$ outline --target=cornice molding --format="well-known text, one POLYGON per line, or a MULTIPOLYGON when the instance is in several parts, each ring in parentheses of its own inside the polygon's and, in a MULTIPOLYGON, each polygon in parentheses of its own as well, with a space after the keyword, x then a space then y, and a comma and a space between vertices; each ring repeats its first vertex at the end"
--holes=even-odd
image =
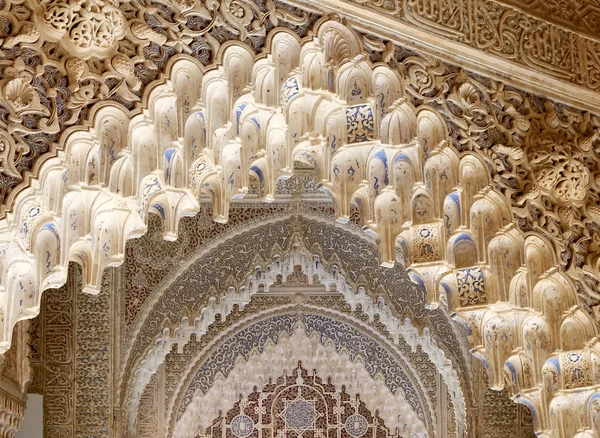
POLYGON ((600 41, 600 0, 573 0, 569 1, 553 0, 499 0, 498 2, 512 7, 527 14, 549 22, 569 29, 576 33, 587 36, 596 41, 600 41))
MULTIPOLYGON (((481 48, 469 35, 472 31, 466 31, 461 36, 443 28, 441 23, 430 23, 434 28, 420 27, 411 22, 398 11, 404 9, 399 7, 394 13, 378 10, 369 3, 357 5, 351 1, 327 0, 318 0, 319 9, 329 14, 336 14, 348 21, 348 25, 365 35, 391 41, 403 47, 411 48, 436 57, 446 62, 485 76, 489 76, 493 78, 537 95, 546 97, 580 109, 597 113, 600 105, 600 81, 593 85, 578 79, 576 71, 558 68, 551 65, 543 65, 534 58, 525 60, 522 53, 515 56, 508 56, 489 47, 481 48)), ((588 37, 577 35, 573 44, 579 46, 588 44, 588 37)), ((293 0, 306 7, 315 4, 309 0, 293 0)), ((553 31, 560 30, 545 22, 549 26, 546 37, 553 31)), ((600 42, 598 42, 598 51, 595 55, 600 56, 600 42)), ((573 69, 580 67, 573 62, 573 69)), ((501 29, 495 29, 491 32, 501 32, 501 29)), ((543 50, 554 50, 551 46, 543 50)), ((518 10, 513 10, 513 14, 518 14, 518 10)), ((469 23, 465 21, 465 26, 469 28, 469 23)), ((597 44, 590 39, 589 44, 597 44)), ((581 62, 594 62, 586 59, 581 62)), ((527 19, 536 20, 532 16, 527 19)))

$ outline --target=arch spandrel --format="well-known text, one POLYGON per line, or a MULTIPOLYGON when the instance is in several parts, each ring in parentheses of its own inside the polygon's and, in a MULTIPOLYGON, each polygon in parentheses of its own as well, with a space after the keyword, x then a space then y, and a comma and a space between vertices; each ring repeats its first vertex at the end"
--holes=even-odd
MULTIPOLYGON (((5 316, 2 338, 6 350, 15 322, 36 315, 42 290, 65 282, 68 260, 80 262, 87 292, 98 292, 104 268, 122 263, 126 239, 144 234, 149 211, 163 217, 169 239, 177 237, 179 219, 197 211, 201 197, 211 197, 216 220, 227 221, 232 200, 247 195, 251 171, 268 198, 273 195, 263 179, 287 176, 289 159, 269 161, 271 153, 287 149, 291 158, 299 146, 323 177, 322 185, 334 196, 339 220, 347 222, 353 205, 358 206, 364 226, 378 241, 380 262, 391 265, 402 250, 412 280, 422 285, 428 303, 434 306, 441 300, 470 328, 472 347, 492 371, 495 387, 503 386, 503 367, 515 349, 521 348, 521 317, 533 310, 548 323, 555 358, 560 345, 577 345, 579 358, 595 354, 596 344, 587 342, 597 332, 591 315, 572 309, 580 304, 578 293, 594 303, 597 268, 593 249, 597 231, 595 147, 598 128, 596 117, 510 90, 493 80, 484 83, 464 72, 446 68, 437 58, 411 56, 399 59, 387 53, 388 69, 400 71, 403 80, 396 104, 384 109, 373 90, 390 90, 399 83, 373 82, 374 65, 364 54, 361 36, 337 22, 323 21, 315 29, 314 35, 301 42, 307 57, 320 51, 326 56, 299 65, 300 70, 316 65, 308 85, 300 81, 288 101, 275 107, 298 117, 280 120, 278 128, 288 131, 285 147, 278 141, 259 149, 255 143, 242 141, 234 127, 256 125, 258 131, 276 129, 248 111, 235 121, 232 108, 238 103, 256 106, 252 71, 235 60, 252 58, 247 49, 233 43, 222 49, 221 67, 207 73, 184 56, 170 65, 174 90, 160 85, 144 92, 148 108, 128 126, 127 142, 116 161, 111 158, 111 141, 123 137, 100 134, 105 113, 120 121, 128 114, 107 104, 95 113, 94 129, 67 137, 65 153, 41 166, 41 174, 49 176, 17 198, 14 213, 7 217, 4 238, 2 310, 5 316), (176 78, 180 67, 196 76, 197 84, 209 77, 216 85, 198 96, 196 107, 188 108, 188 96, 178 88, 190 83, 176 78), (369 182, 367 164, 382 143, 388 157, 401 157, 402 166, 373 169, 369 182), (176 118, 199 113, 196 132, 207 132, 203 146, 186 140, 185 124, 176 118), (518 239, 496 239, 516 229, 543 242, 520 258, 518 239), (415 192, 410 195, 389 181, 401 182, 408 170, 415 192), (535 262, 548 257, 537 254, 543 246, 554 249, 552 266, 535 262), (60 248, 60 256, 47 262, 42 251, 32 253, 33 244, 48 251, 60 248), (445 156, 438 173, 425 171, 436 156, 445 156), (428 224, 432 231, 445 222, 447 234, 414 228, 428 224), (329 130, 340 134, 340 145, 327 142, 329 130), (240 76, 231 77, 227 64, 240 65, 240 76), (339 124, 321 125, 322 113, 339 124), (326 101, 338 106, 339 112, 325 111, 326 101), (504 249, 514 256, 502 261, 497 254, 504 249), (377 188, 380 173, 388 183, 386 189, 377 188), (343 56, 326 58, 334 46, 343 56), (485 253, 486 246, 495 250, 495 258, 485 253), (413 234, 413 238, 397 240, 402 233, 413 234), (542 270, 523 273, 530 265, 542 270), (211 92, 220 93, 217 99, 209 100, 211 92), (516 303, 529 302, 528 308, 518 307, 516 303), (315 140, 303 147, 304 137, 315 140), (490 245, 494 238, 501 248, 490 245), (570 313, 577 313, 577 325, 570 313)), ((565 435, 560 422, 550 422, 547 412, 552 398, 555 416, 568 415, 561 407, 581 402, 582 398, 544 393, 539 381, 519 390, 544 412, 538 415, 538 431, 565 435)), ((135 30, 147 38, 159 38, 141 24, 135 30)), ((282 76, 272 75, 273 85, 281 86, 282 76)), ((276 71, 278 58, 271 58, 269 68, 276 71)), ((596 377, 590 375, 585 384, 596 385, 596 377)), ((258 115, 275 108, 256 107, 258 115)), ((112 60, 123 72, 122 58, 112 60)), ((541 370, 543 362, 531 365, 541 370)))

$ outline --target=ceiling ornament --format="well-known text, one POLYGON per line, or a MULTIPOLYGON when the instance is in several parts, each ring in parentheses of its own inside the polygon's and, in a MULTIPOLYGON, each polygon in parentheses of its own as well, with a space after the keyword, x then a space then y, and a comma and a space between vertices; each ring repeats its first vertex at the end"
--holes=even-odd
POLYGON ((63 146, 61 140, 65 132, 87 125, 87 121, 96 108, 109 102, 120 108, 139 112, 145 87, 163 75, 171 58, 184 54, 206 67, 217 62, 221 45, 230 40, 242 41, 250 50, 258 52, 264 43, 267 32, 277 26, 290 29, 300 37, 306 36, 308 28, 319 18, 316 14, 270 0, 259 4, 245 0, 216 2, 141 0, 124 1, 118 0, 9 0, 1 4, 0 57, 3 67, 0 77, 0 127, 3 134, 0 138, 0 215, 4 216, 20 189, 28 185, 44 160, 56 156, 63 146))
MULTIPOLYGON (((336 203, 337 220, 348 221, 351 205, 358 206, 365 230, 378 238, 380 262, 391 265, 398 251, 413 280, 421 285, 432 307, 445 298, 451 311, 471 330, 470 342, 490 370, 492 387, 512 387, 514 396, 534 410, 537 431, 561 437, 575 435, 574 430, 595 428, 588 405, 595 378, 596 325, 579 303, 577 291, 593 305, 598 296, 598 184, 597 136, 600 124, 595 116, 528 96, 491 79, 476 78, 429 57, 407 56, 394 46, 363 38, 339 22, 323 21, 302 44, 288 31, 277 31, 268 39, 269 55, 256 60, 251 50, 234 43, 221 50, 219 68, 203 69, 189 56, 169 63, 169 82, 145 91, 146 110, 130 120, 126 111, 108 104, 93 114, 93 129, 65 136, 64 153, 40 165, 40 180, 16 199, 14 213, 2 223, 2 297, 5 325, 1 335, 3 352, 7 349, 15 322, 37 315, 41 291, 64 283, 69 259, 83 265, 85 290, 97 293, 104 268, 122 262, 125 240, 145 233, 148 213, 160 214, 171 239, 176 237, 179 218, 197 212, 200 195, 211 197, 215 221, 227 221, 230 202, 246 195, 251 178, 257 180, 263 200, 273 200, 275 181, 292 175, 294 157, 312 164, 336 203), (541 386, 543 370, 553 361, 560 364, 556 371, 561 390, 548 393, 550 386, 541 386), (579 357, 584 378, 572 383, 560 369, 576 366, 568 357, 579 357), (590 413, 577 424, 570 420, 573 409, 590 413), (589 172, 574 173, 586 166, 589 172)), ((61 98, 53 90, 45 101, 47 111, 27 118, 59 129, 61 98)), ((16 63, 11 78, 39 86, 51 65, 35 70, 26 63, 16 63)), ((24 115, 13 106, 11 116, 24 115)))
MULTIPOLYGON (((225 411, 237 401, 240 395, 247 401, 254 387, 260 388, 268 385, 270 381, 275 382, 280 375, 295 368, 300 360, 305 369, 314 370, 315 374, 339 387, 344 386, 347 393, 353 398, 360 395, 367 408, 373 412, 379 409, 379 414, 392 432, 397 426, 401 434, 422 433, 427 434, 421 407, 417 415, 407 400, 403 388, 395 388, 392 393, 381 373, 374 374, 371 364, 365 362, 367 358, 356 353, 352 354, 345 348, 335 344, 326 334, 314 331, 307 333, 307 327, 300 321, 295 321, 290 334, 287 329, 268 339, 262 347, 252 346, 247 358, 242 352, 236 359, 234 367, 225 374, 217 375, 212 386, 205 392, 199 389, 180 411, 174 428, 171 432, 172 436, 184 438, 195 438, 199 430, 207 431, 219 410, 225 411)), ((300 432, 310 428, 317 415, 311 415, 310 405, 292 400, 281 414, 281 418, 290 426, 300 432)), ((348 336, 356 335, 351 332, 348 336)))
POLYGON ((376 316, 396 344, 402 341, 407 343, 414 352, 419 347, 427 354, 448 387, 455 409, 455 416, 459 425, 466 425, 466 408, 459 378, 453 365, 431 336, 429 328, 424 328, 422 337, 407 317, 401 322, 385 303, 382 296, 376 304, 363 286, 355 290, 346 280, 334 264, 332 273, 322 262, 318 256, 312 256, 297 244, 291 253, 278 256, 274 262, 264 268, 256 267, 253 274, 247 276, 247 285, 238 289, 232 288, 218 300, 214 296, 209 300, 210 305, 201 309, 195 319, 184 317, 181 323, 174 329, 165 328, 158 338, 149 343, 152 348, 145 353, 132 375, 132 379, 128 384, 129 391, 126 402, 128 423, 131 431, 134 427, 132 420, 137 419, 137 410, 144 390, 152 377, 164 362, 167 355, 175 345, 180 354, 192 335, 199 340, 219 317, 224 320, 236 305, 242 310, 259 290, 267 292, 272 285, 284 285, 299 273, 305 276, 309 285, 316 283, 324 286, 326 291, 334 290, 342 295, 353 311, 359 306, 372 323, 376 316))
MULTIPOLYGON (((332 383, 321 378, 318 369, 308 373, 309 366, 300 361, 297 366, 286 369, 279 378, 274 378, 272 383, 264 386, 260 393, 256 388, 247 398, 236 402, 230 410, 223 409, 224 415, 219 415, 209 427, 202 428, 200 433, 187 435, 176 435, 184 437, 212 437, 216 438, 221 436, 242 438, 257 430, 258 436, 262 436, 264 430, 272 431, 276 437, 286 436, 295 438, 324 437, 326 433, 357 438, 363 437, 410 436, 414 438, 424 438, 428 435, 414 419, 415 414, 407 411, 398 415, 405 424, 395 424, 397 429, 365 402, 358 393, 355 397, 347 392, 348 388, 343 386, 341 391, 337 390, 341 382, 332 383), (239 424, 245 425, 244 429, 240 429, 239 424)), ((406 403, 391 399, 402 409, 406 409, 406 403)))

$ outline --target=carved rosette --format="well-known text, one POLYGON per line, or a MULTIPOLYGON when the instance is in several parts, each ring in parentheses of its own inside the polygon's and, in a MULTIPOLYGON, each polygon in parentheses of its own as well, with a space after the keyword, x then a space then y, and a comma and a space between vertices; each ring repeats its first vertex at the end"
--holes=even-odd
POLYGON ((597 166, 600 159, 596 154, 595 150, 597 135, 595 131, 588 137, 578 136, 579 144, 556 131, 544 132, 540 134, 528 136, 525 152, 535 183, 543 195, 547 196, 557 205, 563 207, 580 206, 584 204, 595 195, 589 192, 593 185, 596 192, 600 189, 597 166))
POLYGON ((120 9, 118 0, 44 0, 40 2, 31 2, 34 9, 34 22, 41 29, 46 41, 58 42, 65 52, 78 57, 87 58, 91 56, 105 56, 116 50, 119 40, 124 36, 126 29, 126 18, 120 9))

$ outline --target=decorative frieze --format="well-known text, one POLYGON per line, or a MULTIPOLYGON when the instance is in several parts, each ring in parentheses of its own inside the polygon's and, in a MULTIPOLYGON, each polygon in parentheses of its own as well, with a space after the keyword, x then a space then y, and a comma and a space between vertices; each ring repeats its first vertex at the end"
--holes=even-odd
POLYGON ((76 326, 75 381, 76 432, 75 437, 85 438, 90 437, 113 437, 112 431, 113 409, 114 404, 113 389, 112 358, 115 351, 112 335, 112 321, 115 316, 111 304, 111 294, 115 291, 114 270, 106 271, 100 293, 96 295, 83 294, 80 290, 76 295, 77 308, 76 317, 76 326))
POLYGON ((74 266, 69 269, 68 281, 64 286, 44 295, 42 318, 43 333, 42 338, 44 365, 43 369, 44 391, 44 432, 46 437, 53 438, 75 438, 75 368, 76 344, 74 328, 76 323, 75 298, 80 286, 78 271, 74 266))

